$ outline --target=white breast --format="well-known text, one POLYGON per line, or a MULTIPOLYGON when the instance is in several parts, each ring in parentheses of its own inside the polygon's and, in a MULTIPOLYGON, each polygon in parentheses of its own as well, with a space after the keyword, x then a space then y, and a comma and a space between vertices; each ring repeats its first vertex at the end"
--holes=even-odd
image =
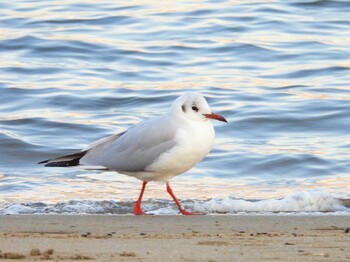
POLYGON ((155 161, 151 165, 147 167, 146 171, 153 173, 153 180, 161 180, 166 181, 175 176, 185 172, 190 169, 207 155, 211 149, 214 142, 215 132, 211 122, 207 121, 202 122, 196 122, 185 127, 187 128, 179 128, 176 135, 177 146, 164 153, 155 161))

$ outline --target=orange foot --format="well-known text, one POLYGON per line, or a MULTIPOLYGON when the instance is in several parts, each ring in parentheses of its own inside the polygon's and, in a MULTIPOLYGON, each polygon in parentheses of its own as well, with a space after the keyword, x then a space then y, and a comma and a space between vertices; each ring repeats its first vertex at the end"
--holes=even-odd
POLYGON ((143 213, 145 212, 141 209, 141 205, 140 203, 136 203, 134 207, 133 211, 135 215, 146 215, 146 213, 143 213))

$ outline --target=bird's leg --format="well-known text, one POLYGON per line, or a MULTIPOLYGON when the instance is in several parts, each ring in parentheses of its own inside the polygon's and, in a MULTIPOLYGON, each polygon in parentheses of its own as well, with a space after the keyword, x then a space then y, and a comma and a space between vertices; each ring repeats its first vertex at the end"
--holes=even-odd
POLYGON ((173 193, 169 183, 167 181, 166 185, 167 191, 173 199, 178 207, 180 211, 181 214, 186 215, 203 215, 199 213, 194 213, 187 211, 184 209, 182 207, 180 203, 176 197, 173 193))
POLYGON ((133 209, 135 215, 145 215, 145 214, 141 208, 141 204, 143 195, 146 187, 147 183, 146 181, 143 181, 142 188, 138 199, 135 204, 134 209, 134 211, 133 209))

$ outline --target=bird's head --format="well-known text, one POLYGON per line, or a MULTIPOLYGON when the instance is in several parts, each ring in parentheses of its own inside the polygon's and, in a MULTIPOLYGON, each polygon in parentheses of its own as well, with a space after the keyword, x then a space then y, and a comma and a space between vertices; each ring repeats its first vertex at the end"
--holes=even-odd
POLYGON ((170 109, 171 113, 183 117, 196 121, 207 121, 208 119, 212 119, 222 121, 227 123, 227 120, 225 118, 218 114, 211 112, 210 108, 205 98, 201 94, 193 92, 189 92, 182 95, 175 100, 170 109))

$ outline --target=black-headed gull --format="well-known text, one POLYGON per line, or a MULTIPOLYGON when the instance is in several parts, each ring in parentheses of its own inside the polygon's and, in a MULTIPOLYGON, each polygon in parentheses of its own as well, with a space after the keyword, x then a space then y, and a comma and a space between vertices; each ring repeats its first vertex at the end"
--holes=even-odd
POLYGON ((212 119, 227 122, 225 118, 218 114, 212 113, 206 100, 201 94, 191 92, 184 94, 176 99, 173 103, 168 112, 163 115, 140 122, 126 131, 94 142, 85 149, 78 153, 43 161, 39 163, 51 167, 64 167, 81 165, 94 166, 101 166, 108 169, 137 178, 143 181, 142 189, 133 209, 135 215, 141 215, 145 214, 141 208, 141 203, 146 184, 150 181, 162 181, 166 182, 166 188, 178 207, 181 213, 185 215, 190 215, 194 214, 183 209, 175 195, 173 193, 169 183, 171 178, 187 171, 200 161, 208 154, 212 147, 215 136, 215 132, 212 123, 207 120, 212 119))

